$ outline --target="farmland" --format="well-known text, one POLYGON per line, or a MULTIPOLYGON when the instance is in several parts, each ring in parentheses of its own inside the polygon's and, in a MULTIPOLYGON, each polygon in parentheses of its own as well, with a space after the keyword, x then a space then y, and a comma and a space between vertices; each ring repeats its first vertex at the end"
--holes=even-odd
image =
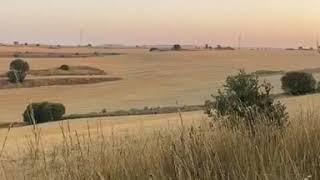
MULTIPOLYGON (((242 68, 250 72, 261 70, 287 71, 292 70, 320 67, 319 56, 314 52, 285 51, 276 49, 255 51, 248 50, 234 51, 197 51, 169 52, 150 52, 146 49, 116 49, 72 48, 51 49, 43 47, 0 47, 0 53, 5 52, 16 51, 74 53, 79 52, 87 53, 91 52, 112 53, 121 53, 122 55, 98 57, 78 58, 24 58, 30 65, 32 69, 45 69, 56 68, 63 64, 67 64, 73 66, 87 66, 104 70, 109 76, 118 77, 124 79, 120 81, 81 85, 43 87, 0 90, 0 106, 5 108, 0 108, 1 118, 0 122, 13 122, 21 120, 21 114, 29 102, 50 101, 60 102, 66 105, 68 114, 94 112, 98 112, 103 109, 112 110, 149 107, 166 106, 174 106, 177 102, 182 105, 202 104, 206 99, 210 98, 210 94, 214 94, 221 85, 226 77, 242 68)), ((263 77, 268 80, 275 86, 274 93, 280 92, 280 75, 263 77)), ((13 58, 0 58, 0 73, 6 73, 10 62, 13 58)))

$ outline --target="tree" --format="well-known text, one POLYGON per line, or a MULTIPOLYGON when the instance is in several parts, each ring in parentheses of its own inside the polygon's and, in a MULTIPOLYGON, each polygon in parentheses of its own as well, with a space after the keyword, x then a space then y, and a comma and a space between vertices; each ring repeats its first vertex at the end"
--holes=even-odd
POLYGON ((282 84, 282 88, 286 93, 294 95, 301 95, 314 92, 316 89, 316 81, 312 74, 304 72, 300 72, 294 71, 293 72, 289 72, 284 75, 281 79, 282 84))
POLYGON ((247 74, 244 70, 240 70, 240 72, 236 75, 227 77, 223 90, 218 90, 218 95, 214 97, 214 101, 205 101, 205 112, 210 116, 216 115, 221 118, 216 119, 227 119, 227 124, 233 126, 231 127, 236 127, 243 124, 248 127, 254 132, 254 128, 256 124, 261 124, 274 125, 278 127, 282 127, 285 126, 288 119, 288 115, 286 111, 286 107, 278 101, 276 102, 270 93, 272 89, 271 83, 266 82, 259 84, 258 76, 251 74, 247 74))

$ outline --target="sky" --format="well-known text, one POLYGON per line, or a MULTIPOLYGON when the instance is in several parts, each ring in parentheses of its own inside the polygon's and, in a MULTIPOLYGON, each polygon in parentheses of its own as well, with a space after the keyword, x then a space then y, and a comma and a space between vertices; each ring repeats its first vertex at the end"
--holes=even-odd
POLYGON ((243 46, 291 47, 304 46, 314 46, 318 32, 320 37, 320 0, 156 0, 37 0, 0 0, 0 42, 12 43, 14 41, 34 43, 61 44, 80 44, 80 29, 84 30, 82 43, 103 44, 121 44, 132 45, 155 44, 174 44, 172 43, 201 45, 207 43, 213 45, 221 44, 235 46, 240 33, 243 46))

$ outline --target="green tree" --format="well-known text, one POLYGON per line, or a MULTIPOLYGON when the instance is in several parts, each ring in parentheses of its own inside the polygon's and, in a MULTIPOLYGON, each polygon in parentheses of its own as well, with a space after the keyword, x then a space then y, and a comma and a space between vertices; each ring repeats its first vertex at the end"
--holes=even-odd
POLYGON ((218 95, 214 97, 214 101, 205 101, 205 112, 210 116, 216 115, 221 118, 216 119, 225 119, 228 125, 231 125, 232 127, 236 127, 243 124, 253 130, 256 124, 261 124, 273 125, 283 127, 286 125, 288 119, 288 115, 286 111, 286 107, 278 101, 276 102, 270 93, 272 89, 271 83, 265 82, 260 84, 257 76, 252 74, 247 74, 244 70, 240 70, 240 72, 236 75, 227 77, 223 90, 218 90, 218 95))

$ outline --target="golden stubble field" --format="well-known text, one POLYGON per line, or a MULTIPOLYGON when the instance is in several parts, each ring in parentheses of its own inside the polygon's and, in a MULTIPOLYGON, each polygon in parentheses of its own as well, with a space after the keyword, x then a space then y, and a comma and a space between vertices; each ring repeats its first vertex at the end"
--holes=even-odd
MULTIPOLYGON (((39 101, 50 101, 61 102, 67 106, 67 113, 84 113, 94 111, 99 111, 104 108, 111 109, 126 109, 134 107, 175 105, 177 100, 182 104, 200 104, 219 88, 227 76, 244 67, 247 71, 266 70, 290 70, 320 67, 320 56, 312 52, 302 52, 275 50, 255 51, 244 50, 238 51, 201 51, 179 52, 155 52, 151 53, 146 49, 103 49, 73 48, 55 49, 23 47, 19 48, 0 47, 0 52, 16 51, 69 52, 115 52, 124 53, 123 55, 102 57, 73 59, 68 58, 62 59, 26 59, 33 69, 43 69, 56 67, 62 64, 91 66, 105 70, 111 76, 117 76, 125 78, 121 81, 87 85, 44 87, 25 89, 18 89, 0 90, 0 123, 21 121, 21 115, 28 103, 39 101)), ((121 135, 138 134, 144 131, 151 132, 157 130, 180 127, 180 119, 178 114, 172 114, 119 117, 73 120, 69 121, 72 132, 85 133, 89 127, 93 132, 100 123, 106 135, 121 135)), ((280 100, 286 103, 291 116, 298 116, 302 110, 318 109, 320 105, 320 95, 309 95, 280 100)), ((32 138, 32 126, 11 129, 7 141, 6 150, 13 152, 27 144, 26 137, 32 138)), ((53 145, 60 142, 62 137, 60 128, 61 122, 39 124, 43 142, 49 142, 53 145)), ((181 114, 186 126, 207 119, 202 111, 181 114)), ((280 92, 280 76, 266 77, 275 87, 275 92, 280 92)), ((1 58, 0 63, 0 73, 6 72, 12 58, 1 58)), ((7 129, 0 129, 1 143, 7 133, 7 129)), ((64 121, 64 126, 67 126, 68 121, 64 121)))
MULTIPOLYGON (((8 122, 21 121, 21 115, 28 103, 42 101, 49 101, 60 102, 66 105, 68 114, 73 113, 85 113, 95 111, 101 111, 104 107, 108 110, 123 109, 128 109, 133 107, 156 106, 169 106, 176 105, 176 100, 181 104, 201 104, 213 94, 220 87, 226 77, 241 68, 251 71, 259 70, 263 69, 268 70, 290 70, 320 67, 320 56, 314 52, 304 52, 277 50, 270 50, 252 51, 248 50, 234 51, 193 51, 171 52, 154 52, 150 53, 147 49, 105 49, 83 48, 71 48, 53 49, 34 47, 0 47, 0 52, 15 52, 19 51, 40 52, 113 52, 124 53, 123 55, 86 58, 56 58, 26 59, 30 64, 32 69, 40 69, 56 67, 63 64, 74 65, 82 65, 96 67, 104 70, 111 76, 123 77, 123 80, 119 81, 87 85, 43 87, 24 89, 18 89, 0 90, 0 122, 8 122)), ((0 73, 6 72, 12 58, 0 58, 0 73)), ((267 77, 275 86, 275 92, 280 91, 279 80, 279 76, 267 77)))

